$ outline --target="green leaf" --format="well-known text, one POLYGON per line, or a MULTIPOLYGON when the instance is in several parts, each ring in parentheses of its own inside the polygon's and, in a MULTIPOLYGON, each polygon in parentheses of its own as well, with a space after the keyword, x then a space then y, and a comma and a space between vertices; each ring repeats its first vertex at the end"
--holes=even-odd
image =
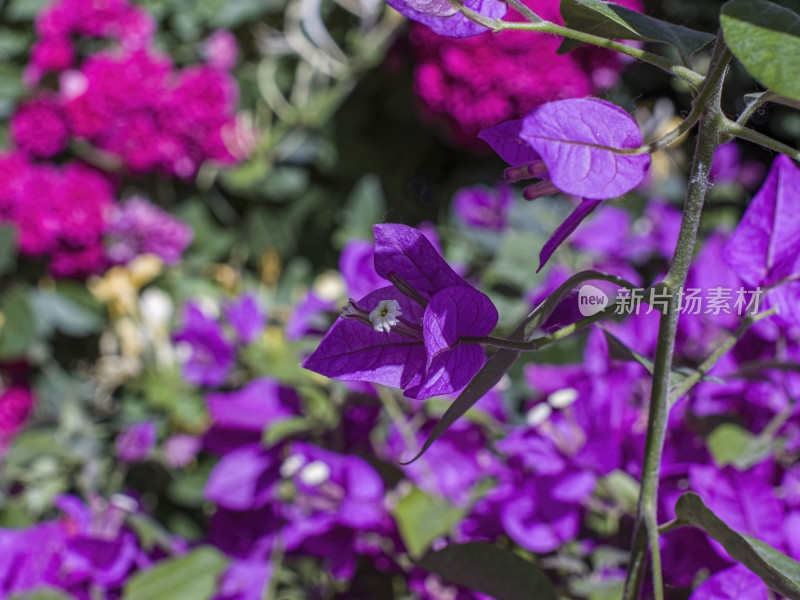
POLYGON ((720 19, 725 40, 731 51, 753 77, 779 94, 794 99, 800 99, 800 0, 732 0, 723 6, 720 19))
POLYGON ((127 582, 124 588, 122 600, 208 600, 216 594, 217 579, 227 565, 227 561, 221 553, 210 547, 201 547, 181 557, 169 559, 159 562, 151 569, 134 574, 127 582))
POLYGON ((761 542, 732 530, 710 510, 705 505, 700 497, 693 493, 685 493, 679 499, 676 505, 676 513, 677 517, 704 531, 723 546, 730 556, 743 564, 762 579, 769 587, 791 600, 800 600, 800 563, 761 542))
POLYGON ((27 21, 32 21, 36 16, 46 5, 50 3, 50 0, 12 0, 5 10, 7 19, 12 22, 27 21))
POLYGON ((55 291, 41 291, 37 290, 32 292, 30 299, 40 333, 48 334, 53 330, 57 330, 67 335, 79 337, 88 335, 99 331, 103 324, 103 320, 98 314, 94 313, 63 295, 55 291))
POLYGON ((421 556, 435 539, 449 533, 452 529, 466 514, 466 510, 455 506, 443 499, 428 495, 416 487, 411 492, 399 501, 394 511, 394 517, 409 553, 413 557, 421 556))
POLYGON ((303 417, 292 417, 274 423, 264 430, 262 437, 262 443, 267 447, 271 447, 288 438, 300 433, 308 431, 311 427, 311 424, 307 418, 303 417))
POLYGON ((446 581, 490 596, 496 600, 556 600, 557 597, 547 577, 536 565, 509 551, 485 542, 470 542, 463 544, 452 544, 438 551, 428 552, 417 565, 440 576, 446 581))
POLYGON ((0 225, 0 276, 11 271, 15 264, 16 254, 16 227, 8 225, 0 225))
MULTIPOLYGON (((562 0, 560 7, 561 14, 567 26, 576 30, 607 38, 656 42, 669 44, 677 49, 684 61, 688 63, 688 57, 702 48, 715 38, 712 34, 697 31, 647 16, 617 5, 596 0, 562 0)), ((580 44, 576 41, 565 39, 558 51, 563 54, 580 44)))
POLYGON ((763 460, 772 450, 772 444, 767 440, 753 434, 739 426, 731 423, 725 423, 715 428, 707 438, 707 445, 716 464, 721 467, 728 465, 732 465, 741 470, 745 470, 763 460))
POLYGON ((379 177, 371 173, 361 178, 353 188, 346 202, 343 218, 345 223, 334 233, 333 241, 335 245, 341 248, 351 238, 372 239, 372 225, 383 221, 386 210, 386 204, 379 177))
POLYGON ((634 514, 637 506, 640 489, 639 483, 627 473, 619 469, 615 469, 608 474, 601 482, 602 487, 608 494, 612 498, 629 514, 634 514))
POLYGON ((36 325, 29 301, 29 293, 25 288, 17 286, 10 289, 0 300, 0 314, 3 318, 0 328, 0 358, 13 358, 22 356, 36 336, 36 325))
POLYGON ((9 600, 75 600, 75 597, 60 590, 52 588, 40 588, 32 591, 17 593, 10 596, 9 600))
POLYGON ((645 368, 652 375, 655 363, 630 348, 608 331, 603 329, 607 342, 609 350, 609 355, 612 359, 632 362, 636 362, 645 368))

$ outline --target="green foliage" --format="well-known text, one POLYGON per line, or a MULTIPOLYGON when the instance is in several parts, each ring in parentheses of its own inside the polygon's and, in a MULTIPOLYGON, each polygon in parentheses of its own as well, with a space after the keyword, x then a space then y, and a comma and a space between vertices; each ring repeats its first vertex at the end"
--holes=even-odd
POLYGON ((705 505, 700 497, 693 493, 685 493, 679 499, 676 505, 676 513, 677 517, 703 530, 722 545, 731 557, 739 561, 756 574, 771 588, 787 598, 794 600, 800 600, 800 563, 761 542, 732 530, 710 510, 705 505))
POLYGON ((725 423, 715 428, 708 437, 707 442, 708 447, 716 464, 721 467, 728 465, 732 465, 741 470, 745 470, 764 460, 774 449, 773 444, 735 424, 725 423))
POLYGON ((410 493, 399 501, 393 512, 400 533, 411 557, 420 557, 435 539, 450 533, 452 529, 466 514, 466 510, 455 506, 443 499, 429 495, 417 488, 413 488, 410 493))
POLYGON ((441 550, 429 552, 417 563, 423 568, 435 573, 447 581, 490 596, 496 600, 556 600, 556 596, 548 579, 540 569, 529 561, 509 551, 485 542, 470 542, 463 544, 451 544, 441 550))
POLYGON ((211 547, 201 547, 183 556, 162 561, 149 570, 138 572, 129 579, 124 588, 122 600, 207 600, 215 595, 217 579, 226 567, 227 561, 223 555, 211 547))
POLYGON ((14 268, 16 259, 16 228, 10 225, 0 225, 0 276, 9 272, 14 268))
POLYGON ((37 327, 30 301, 30 292, 23 286, 18 284, 6 291, 0 300, 0 314, 3 318, 0 328, 0 359, 8 359, 21 357, 31 345, 37 333, 37 327))
POLYGON ((720 19, 726 43, 734 55, 759 82, 786 97, 800 100, 800 0, 732 0, 723 6, 720 19))
MULTIPOLYGON (((567 26, 576 30, 608 38, 667 43, 676 49, 687 64, 689 56, 697 52, 714 39, 712 34, 697 31, 648 16, 617 5, 596 0, 562 0, 560 7, 561 14, 567 26)), ((559 49, 560 54, 566 52, 580 44, 566 38, 559 49)))

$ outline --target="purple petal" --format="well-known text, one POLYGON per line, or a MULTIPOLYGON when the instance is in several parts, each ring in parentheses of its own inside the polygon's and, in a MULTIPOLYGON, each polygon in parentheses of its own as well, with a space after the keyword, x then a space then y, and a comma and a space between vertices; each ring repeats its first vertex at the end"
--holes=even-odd
POLYGON ((426 378, 420 387, 407 390, 407 395, 413 398, 421 399, 455 392, 465 386, 485 363, 485 354, 480 345, 473 343, 463 343, 458 340, 463 337, 481 337, 489 334, 498 322, 498 312, 486 295, 469 286, 455 286, 436 293, 428 304, 423 321, 423 328, 427 358, 426 378))
MULTIPOLYGON (((462 38, 474 36, 487 32, 487 28, 472 21, 460 13, 451 13, 445 6, 450 3, 445 0, 433 0, 429 2, 418 0, 386 0, 390 6, 408 18, 428 26, 436 33, 443 36, 455 38, 462 38)), ((500 19, 505 15, 507 7, 504 3, 497 0, 466 0, 463 5, 489 18, 500 19)))
POLYGON ((239 511, 258 508, 267 502, 271 494, 271 484, 280 478, 277 461, 257 444, 254 444, 229 453, 220 460, 209 475, 204 491, 204 498, 217 503, 221 507, 239 511))
POLYGON ((295 392, 268 378, 260 378, 252 381, 240 390, 234 392, 216 393, 209 394, 206 399, 209 412, 216 425, 228 428, 246 431, 261 431, 272 423, 297 415, 299 411, 299 401, 295 392))
POLYGON ((692 593, 690 600, 767 600, 771 597, 767 587, 761 579, 743 565, 739 564, 719 572, 705 581, 692 593))
MULTIPOLYGON (((781 531, 784 513, 783 505, 778 499, 769 481, 771 477, 771 469, 769 463, 763 463, 745 472, 738 471, 730 467, 720 470, 713 466, 693 465, 689 470, 689 478, 692 488, 700 495, 707 506, 731 528, 739 532, 756 538, 782 551, 783 547, 783 537, 781 531)), ((715 546, 722 555, 724 551, 715 546)))
POLYGON ((374 263, 374 245, 366 240, 354 239, 346 243, 340 256, 339 269, 344 279, 351 297, 362 297, 375 290, 385 286, 386 282, 375 272, 374 263))
POLYGON ((550 179, 563 192, 587 198, 604 199, 617 197, 629 191, 641 182, 650 163, 650 155, 620 155, 591 145, 599 145, 617 148, 635 148, 642 144, 642 135, 636 122, 626 111, 607 101, 591 98, 562 100, 545 104, 533 109, 523 120, 521 138, 529 143, 547 165, 550 179))
POLYGON ((453 286, 467 286, 466 281, 458 275, 453 270, 419 230, 401 224, 380 224, 373 227, 375 239, 375 269, 380 276, 389 279, 390 274, 395 274, 409 284, 425 297, 429 298, 442 289, 453 286))
MULTIPOLYGON (((379 332, 364 324, 352 320, 338 319, 323 339, 316 351, 303 362, 302 367, 326 376, 347 381, 365 381, 404 389, 419 383, 426 361, 425 345, 420 341, 392 332, 379 332)), ((381 300, 395 299, 400 305, 403 318, 412 323, 420 323, 423 312, 419 306, 390 285, 369 294, 358 302, 359 306, 368 311, 373 310, 381 300)))
POLYGON ((768 281, 772 282, 793 275, 800 252, 800 196, 797 192, 800 187, 800 171, 786 155, 780 155, 775 159, 765 182, 751 202, 740 224, 729 238, 723 250, 724 261, 747 283, 754 286, 768 281))
POLYGON ((258 300, 254 294, 245 294, 236 301, 227 304, 223 307, 223 311, 227 320, 240 340, 245 344, 250 344, 260 335, 266 324, 266 315, 259 305, 258 300))
POLYGON ((150 454, 155 446, 157 434, 155 422, 145 421, 133 425, 124 430, 116 439, 116 452, 119 459, 123 462, 131 463, 145 461, 150 454))
POLYGON ((520 135, 522 129, 523 119, 512 119, 484 129, 477 136, 488 143, 497 154, 512 167, 524 165, 540 159, 539 155, 528 142, 522 139, 520 135))
POLYGON ((581 203, 556 230, 544 245, 540 253, 540 263, 537 272, 541 270, 555 251, 569 236, 588 215, 600 204, 601 200, 595 200, 585 199, 581 203))

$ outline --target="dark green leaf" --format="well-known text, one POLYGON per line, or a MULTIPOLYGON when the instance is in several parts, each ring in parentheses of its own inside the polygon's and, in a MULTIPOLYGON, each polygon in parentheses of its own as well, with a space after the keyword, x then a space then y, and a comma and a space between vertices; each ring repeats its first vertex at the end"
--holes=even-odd
POLYGON ((732 0, 723 6, 720 19, 726 43, 732 52, 754 78, 779 94, 794 99, 800 99, 800 0, 780 0, 772 2, 765 0, 732 0))
POLYGON ((604 329, 604 333, 606 338, 609 350, 609 355, 612 359, 632 362, 636 362, 644 367, 649 373, 653 374, 654 365, 652 361, 630 348, 613 335, 604 329))
MULTIPOLYGON (((595 0, 562 0, 560 7, 561 14, 567 26, 580 31, 607 38, 657 42, 669 44, 676 48, 687 63, 689 56, 702 48, 715 38, 712 34, 697 31, 647 16, 614 4, 595 0)), ((580 44, 566 38, 558 50, 562 54, 580 44)))
POLYGON ((14 267, 16 256, 16 228, 9 225, 0 225, 0 275, 7 273, 14 267))
POLYGON ((124 588, 122 600, 208 600, 216 594, 217 579, 227 565, 227 561, 221 553, 210 547, 201 547, 181 557, 168 559, 158 563, 151 569, 137 573, 129 578, 124 588))
POLYGON ((394 517, 401 535, 410 555, 415 558, 421 556, 435 539, 449 533, 452 529, 465 515, 466 510, 455 506, 443 499, 428 495, 417 488, 413 488, 411 492, 399 501, 394 511, 394 517))
POLYGON ((471 542, 463 544, 452 544, 438 551, 430 552, 418 563, 421 567, 438 575, 446 581, 490 596, 496 600, 556 600, 557 597, 548 579, 536 565, 509 551, 485 542, 471 542))
POLYGON ((42 333, 48 333, 52 330, 57 330, 65 334, 73 336, 85 336, 98 331, 102 327, 103 321, 99 315, 94 313, 77 303, 55 291, 34 291, 31 296, 31 305, 34 311, 38 327, 42 333))
POLYGON ((685 493, 679 499, 676 506, 677 517, 703 530, 723 546, 730 556, 743 564, 761 578, 771 588, 784 596, 793 600, 800 600, 800 563, 764 544, 741 534, 731 529, 710 510, 706 507, 701 498, 693 493, 685 493))
POLYGON ((50 3, 50 0, 12 0, 5 10, 7 19, 14 22, 21 21, 32 21, 36 16, 46 5, 50 3))
POLYGON ((28 291, 18 286, 10 289, 0 300, 0 315, 2 315, 2 325, 0 325, 0 358, 12 358, 22 356, 35 337, 36 329, 33 312, 30 307, 28 291))

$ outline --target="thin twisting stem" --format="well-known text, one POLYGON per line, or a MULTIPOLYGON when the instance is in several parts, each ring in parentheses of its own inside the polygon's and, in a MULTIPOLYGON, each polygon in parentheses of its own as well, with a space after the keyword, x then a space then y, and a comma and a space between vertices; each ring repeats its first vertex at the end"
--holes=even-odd
MULTIPOLYGON (((512 22, 489 18, 463 5, 461 0, 448 0, 467 18, 496 32, 504 30, 526 30, 552 34, 616 51, 660 68, 680 78, 694 88, 698 88, 703 83, 704 77, 691 69, 656 54, 613 40, 578 31, 543 20, 534 14, 538 21, 525 14, 531 22, 512 22)), ((518 10, 515 0, 508 3, 518 10)))
POLYGON ((800 150, 791 147, 772 138, 729 119, 725 119, 724 124, 724 128, 727 133, 736 137, 747 140, 780 153, 785 154, 791 158, 800 161, 800 150))
POLYGON ((725 341, 717 347, 713 353, 689 376, 671 390, 669 397, 669 404, 672 405, 681 397, 687 393, 711 370, 718 360, 730 351, 749 327, 761 320, 775 314, 778 311, 775 307, 767 311, 745 318, 735 333, 727 337, 725 341))
POLYGON ((708 188, 708 175, 712 157, 722 135, 721 89, 730 55, 719 33, 713 50, 708 79, 712 84, 700 120, 696 149, 692 165, 679 237, 669 271, 664 281, 669 299, 660 320, 653 375, 642 478, 631 557, 623 596, 624 600, 636 600, 639 596, 646 565, 649 545, 655 600, 664 600, 657 516, 659 474, 667 426, 669 409, 668 401, 670 376, 679 314, 677 291, 685 284, 695 245, 703 205, 708 188))

